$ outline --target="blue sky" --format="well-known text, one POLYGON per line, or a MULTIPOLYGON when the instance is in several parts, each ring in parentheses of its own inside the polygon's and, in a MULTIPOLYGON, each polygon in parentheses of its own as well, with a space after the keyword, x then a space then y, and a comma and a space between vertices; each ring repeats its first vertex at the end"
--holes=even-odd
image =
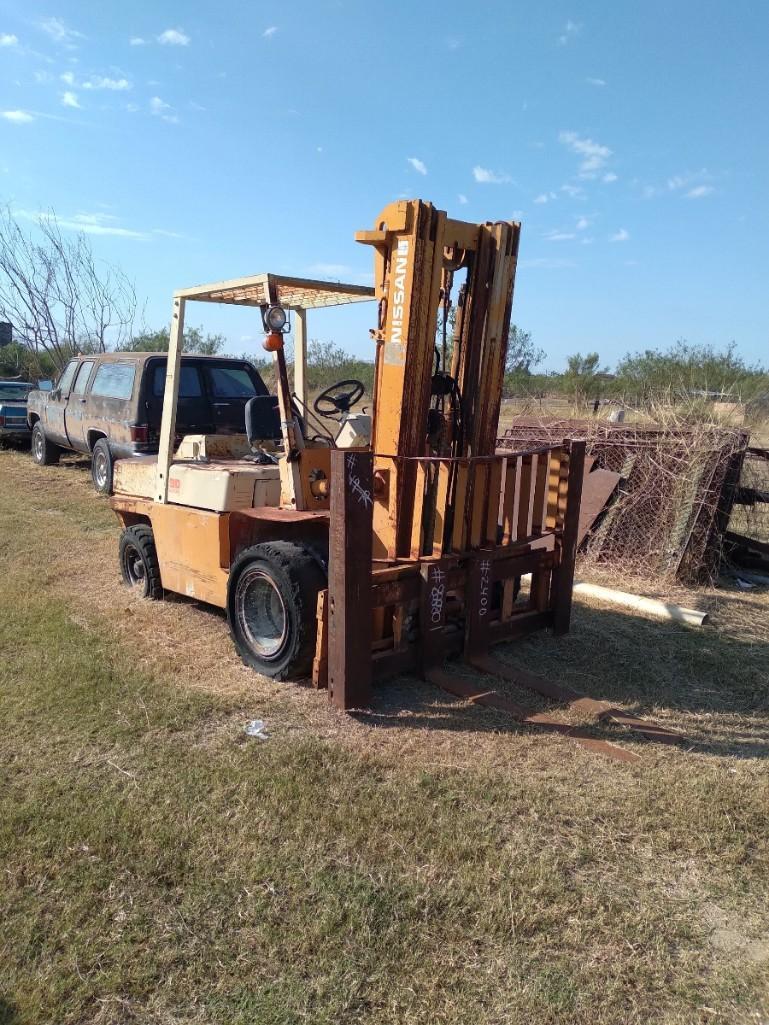
MULTIPOLYGON (((371 225, 380 208, 397 197, 421 197, 468 221, 519 218, 523 223, 514 318, 548 354, 546 368, 561 368, 567 353, 595 349, 609 365, 630 349, 671 344, 678 338, 721 345, 734 339, 746 359, 769 361, 767 302, 769 275, 769 4, 761 0, 649 0, 645 3, 404 2, 377 4, 351 0, 206 3, 0 0, 0 197, 24 217, 50 207, 66 228, 86 230, 98 255, 125 268, 145 300, 148 325, 167 322, 173 288, 265 271, 370 282, 371 251, 353 242, 354 231, 371 225)), ((369 357, 373 307, 310 314, 310 333, 369 357)), ((227 333, 232 351, 257 351, 257 314, 202 306, 189 312, 190 322, 227 333)))

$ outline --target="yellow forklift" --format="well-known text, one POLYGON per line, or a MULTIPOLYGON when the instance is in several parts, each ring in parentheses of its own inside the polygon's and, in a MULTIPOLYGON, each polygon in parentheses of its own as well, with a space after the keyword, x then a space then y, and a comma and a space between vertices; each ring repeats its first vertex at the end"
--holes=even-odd
MULTIPOLYGON (((121 523, 120 562, 124 582, 153 599, 170 590, 225 609, 235 646, 246 664, 274 679, 309 677, 342 709, 369 705, 373 681, 392 674, 416 673, 466 699, 504 708, 522 722, 563 733, 606 753, 623 751, 546 715, 532 716, 497 693, 476 674, 511 678, 508 669, 489 655, 490 645, 549 627, 557 634, 568 631, 585 442, 566 439, 558 445, 519 452, 495 453, 520 230, 518 222, 471 223, 450 218, 427 201, 392 202, 356 240, 374 249, 374 288, 263 274, 179 291, 175 293, 158 457, 117 461, 111 503, 121 523), (255 396, 246 404, 242 436, 175 436, 185 309, 188 302, 214 302, 257 308, 275 368, 276 396, 255 396), (304 383, 308 310, 373 300, 374 387, 370 416, 356 410, 364 384, 348 380, 327 389, 310 404, 304 383), (295 387, 290 387, 283 342, 293 320, 295 387), (472 678, 445 670, 444 659, 459 654, 477 670, 472 678)), ((532 678, 522 684, 558 699, 551 684, 532 678)), ((592 711, 604 718, 621 714, 597 701, 592 711)), ((569 692, 567 703, 587 699, 569 692)))

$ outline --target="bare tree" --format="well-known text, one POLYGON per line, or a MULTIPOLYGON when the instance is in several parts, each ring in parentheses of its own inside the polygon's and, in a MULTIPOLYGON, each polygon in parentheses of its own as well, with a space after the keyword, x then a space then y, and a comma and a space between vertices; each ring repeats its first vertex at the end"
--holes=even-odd
POLYGON ((99 352, 120 344, 131 335, 136 308, 136 297, 133 285, 121 270, 96 261, 85 234, 64 237, 53 213, 39 215, 35 235, 25 233, 9 207, 0 208, 0 318, 13 324, 15 337, 38 359, 43 352, 60 368, 74 352, 99 352))

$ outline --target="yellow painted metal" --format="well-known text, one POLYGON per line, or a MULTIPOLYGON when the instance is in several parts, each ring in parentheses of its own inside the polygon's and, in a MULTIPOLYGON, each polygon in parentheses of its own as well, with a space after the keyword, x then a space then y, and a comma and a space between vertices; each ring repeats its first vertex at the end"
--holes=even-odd
POLYGON ((162 581, 165 589, 224 608, 226 604, 227 581, 229 572, 229 514, 205 511, 155 502, 151 504, 150 518, 159 560, 162 581))

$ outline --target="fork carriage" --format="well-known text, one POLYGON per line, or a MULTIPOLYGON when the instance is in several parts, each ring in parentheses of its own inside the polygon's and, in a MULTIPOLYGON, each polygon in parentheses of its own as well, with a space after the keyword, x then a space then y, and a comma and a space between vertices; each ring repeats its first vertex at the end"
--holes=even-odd
POLYGON ((409 480, 398 514, 408 520, 408 547, 401 553, 392 549, 379 558, 372 556, 374 495, 387 487, 387 474, 373 468, 387 464, 387 458, 364 452, 338 451, 331 453, 331 494, 328 589, 319 594, 317 644, 312 677, 316 687, 328 686, 331 700, 340 708, 365 707, 370 701, 373 680, 401 672, 426 672, 452 654, 485 655, 490 645, 549 627, 558 635, 569 629, 585 442, 567 440, 558 446, 477 458, 391 458, 402 480, 409 480), (528 594, 521 598, 521 577, 531 574, 528 594))

